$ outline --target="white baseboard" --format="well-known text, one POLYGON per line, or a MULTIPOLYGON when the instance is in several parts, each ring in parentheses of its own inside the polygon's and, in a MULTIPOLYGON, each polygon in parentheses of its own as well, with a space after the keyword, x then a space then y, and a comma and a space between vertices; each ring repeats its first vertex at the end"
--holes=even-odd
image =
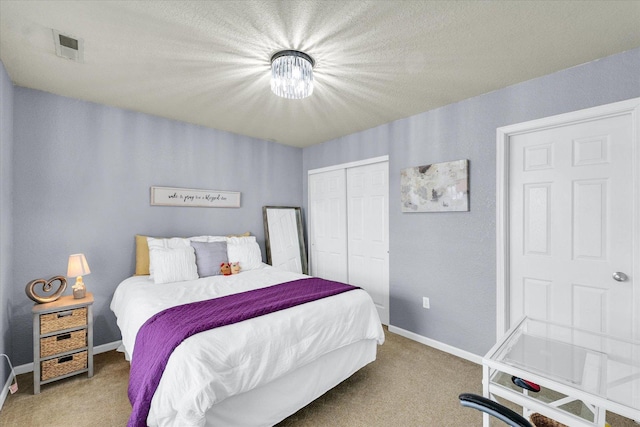
POLYGON ((30 372, 33 372, 33 361, 29 363, 17 366, 14 367, 15 374, 18 375, 30 372))
MULTIPOLYGON (((117 349, 123 341, 119 340, 117 341, 97 346, 95 346, 93 351, 94 355, 117 349)), ((17 376, 18 375, 26 373, 33 372, 33 362, 13 367, 17 376)))
POLYGON ((94 346, 94 352, 93 350, 94 355, 114 350, 116 350, 122 343, 121 339, 117 341, 97 346, 94 346))
POLYGON ((477 364, 482 364, 482 357, 458 348, 420 335, 391 325, 388 325, 389 332, 391 332, 400 335, 404 337, 434 348, 467 360, 477 364))

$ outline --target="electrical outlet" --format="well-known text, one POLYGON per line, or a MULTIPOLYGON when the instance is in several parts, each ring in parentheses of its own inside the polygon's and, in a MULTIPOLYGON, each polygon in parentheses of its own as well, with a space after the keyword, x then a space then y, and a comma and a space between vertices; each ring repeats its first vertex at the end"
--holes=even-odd
POLYGON ((423 297, 423 308, 428 309, 430 308, 430 301, 428 297, 423 297))

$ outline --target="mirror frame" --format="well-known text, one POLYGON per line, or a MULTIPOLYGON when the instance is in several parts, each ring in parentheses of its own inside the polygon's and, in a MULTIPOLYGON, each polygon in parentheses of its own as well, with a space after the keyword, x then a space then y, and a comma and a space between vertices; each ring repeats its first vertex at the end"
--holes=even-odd
POLYGON ((301 207, 281 206, 263 206, 263 218, 265 237, 265 245, 267 257, 267 264, 272 265, 271 247, 268 220, 268 210, 283 209, 293 210, 296 219, 297 227, 298 242, 300 253, 302 272, 304 274, 308 274, 308 266, 302 220, 301 211, 301 207))

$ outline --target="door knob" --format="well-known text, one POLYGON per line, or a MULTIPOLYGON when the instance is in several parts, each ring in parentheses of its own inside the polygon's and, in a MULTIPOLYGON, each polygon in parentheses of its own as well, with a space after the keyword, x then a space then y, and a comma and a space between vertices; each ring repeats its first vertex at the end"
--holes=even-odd
POLYGON ((616 281, 623 282, 627 280, 628 278, 628 277, 625 273, 621 272, 614 272, 612 276, 616 281))

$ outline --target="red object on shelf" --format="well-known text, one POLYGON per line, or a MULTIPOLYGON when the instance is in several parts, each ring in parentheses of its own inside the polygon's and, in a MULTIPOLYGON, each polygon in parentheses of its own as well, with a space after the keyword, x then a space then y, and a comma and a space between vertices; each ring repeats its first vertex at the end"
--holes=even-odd
POLYGON ((514 376, 512 376, 512 382, 519 387, 523 388, 529 391, 535 392, 539 392, 541 388, 540 386, 534 383, 518 377, 514 376))

